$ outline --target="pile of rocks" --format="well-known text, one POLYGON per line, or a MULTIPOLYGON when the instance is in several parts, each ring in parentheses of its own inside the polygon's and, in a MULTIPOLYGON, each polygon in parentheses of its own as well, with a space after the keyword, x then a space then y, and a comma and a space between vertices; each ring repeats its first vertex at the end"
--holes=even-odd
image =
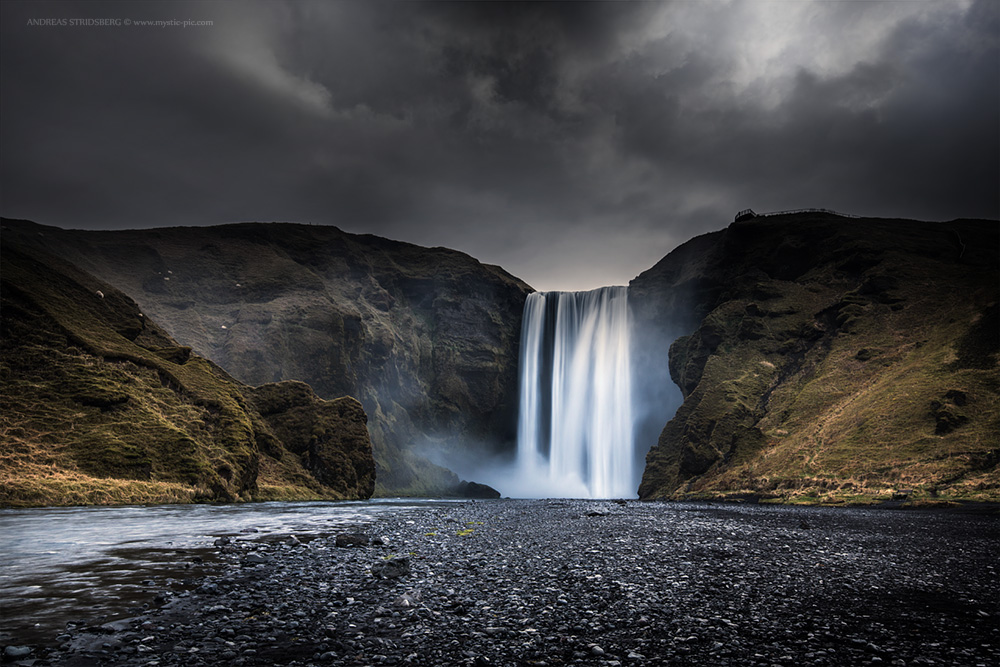
POLYGON ((224 567, 201 579, 194 591, 170 597, 162 607, 98 633, 93 628, 67 633, 55 647, 37 647, 27 654, 7 646, 5 660, 24 664, 97 665, 562 665, 985 665, 1000 664, 1000 615, 996 592, 1000 587, 998 518, 952 513, 569 501, 489 501, 430 507, 400 516, 384 515, 343 535, 289 535, 280 540, 221 540, 217 545, 224 567))

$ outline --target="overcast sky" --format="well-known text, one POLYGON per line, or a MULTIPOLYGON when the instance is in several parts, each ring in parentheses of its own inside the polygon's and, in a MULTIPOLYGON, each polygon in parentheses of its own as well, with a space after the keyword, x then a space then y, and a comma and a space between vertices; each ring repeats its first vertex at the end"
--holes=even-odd
POLYGON ((856 214, 939 220, 961 217, 1000 217, 1000 3, 995 0, 797 1, 693 1, 650 3, 339 2, 1 3, 0 190, 3 215, 65 227, 106 229, 274 220, 327 224, 431 246, 448 246, 502 266, 540 290, 583 289, 626 282, 697 233, 723 228, 742 207, 764 211, 819 206, 856 214), (212 22, 201 26, 141 26, 143 20, 212 22), (85 18, 115 20, 108 26, 71 25, 85 18), (36 19, 65 19, 65 25, 34 25, 36 19))

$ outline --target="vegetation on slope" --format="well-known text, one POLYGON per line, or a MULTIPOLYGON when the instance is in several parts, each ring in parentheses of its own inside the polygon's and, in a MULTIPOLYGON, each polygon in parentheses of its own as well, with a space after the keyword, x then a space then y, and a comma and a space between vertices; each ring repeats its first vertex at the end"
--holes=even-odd
POLYGON ((213 227, 104 232, 67 231, 20 221, 6 221, 11 235, 26 243, 39 244, 127 293, 170 334, 242 381, 253 385, 286 380, 306 381, 322 398, 357 397, 366 411, 378 469, 378 492, 383 495, 438 495, 455 486, 459 478, 420 455, 434 449, 443 457, 477 457, 510 446, 516 430, 517 354, 522 306, 530 288, 497 267, 485 265, 460 252, 441 248, 426 248, 371 236, 349 234, 329 226, 248 223, 213 227))
POLYGON ((656 312, 655 303, 685 301, 685 309, 704 317, 693 334, 676 339, 669 352, 670 372, 686 399, 649 454, 640 493, 643 498, 736 497, 750 495, 791 502, 868 502, 904 497, 910 501, 1000 500, 1000 405, 997 224, 983 221, 939 223, 880 220, 849 220, 823 215, 796 215, 735 223, 698 257, 698 270, 685 272, 667 261, 636 279, 646 312, 656 312))
MULTIPOLYGON (((211 363, 172 340, 125 295, 66 262, 39 250, 22 247, 5 239, 2 251, 2 329, 0 339, 0 504, 11 506, 63 504, 116 504, 276 498, 353 498, 370 496, 374 471, 363 415, 357 411, 326 419, 326 430, 341 428, 349 433, 354 466, 349 475, 332 472, 319 481, 284 444, 283 435, 276 435, 244 396, 248 390, 211 363), (339 477, 361 481, 355 486, 331 483, 339 477)), ((317 413, 328 409, 320 401, 317 413)))
POLYGON ((374 490, 375 473, 370 444, 366 427, 367 418, 360 403, 350 396, 327 401, 317 397, 308 385, 300 382, 286 381, 247 389, 247 395, 283 448, 296 455, 292 459, 298 462, 327 490, 331 490, 341 497, 370 497, 374 490))

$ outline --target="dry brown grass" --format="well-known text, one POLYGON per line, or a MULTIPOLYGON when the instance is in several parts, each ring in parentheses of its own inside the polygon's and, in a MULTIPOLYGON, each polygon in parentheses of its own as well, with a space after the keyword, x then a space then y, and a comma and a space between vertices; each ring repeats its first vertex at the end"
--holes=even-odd
MULTIPOLYGON (((717 461, 694 480, 670 478, 671 465, 661 465, 662 493, 666 497, 763 495, 787 502, 877 502, 906 494, 923 502, 962 500, 1000 501, 996 461, 1000 450, 1000 369, 988 343, 974 337, 972 328, 997 302, 996 274, 985 255, 976 265, 957 263, 946 253, 936 254, 931 240, 914 255, 892 249, 898 234, 933 237, 937 230, 885 226, 892 243, 878 248, 879 265, 870 271, 891 287, 875 293, 862 289, 865 275, 847 280, 834 261, 824 266, 821 261, 802 279, 807 285, 767 282, 764 292, 776 295, 760 305, 744 294, 720 305, 702 323, 721 341, 710 354, 697 391, 687 403, 695 408, 683 417, 700 428, 687 446, 683 430, 670 431, 672 440, 663 443, 665 463, 681 461, 670 448, 688 446, 717 461), (755 439, 726 431, 720 436, 704 424, 717 425, 734 416, 759 429, 764 438, 755 439), (766 374, 770 363, 773 383, 762 391, 757 374, 766 374), (768 314, 752 322, 745 314, 752 305, 768 314), (803 340, 798 333, 820 331, 824 334, 803 340), (937 428, 944 413, 946 429, 937 428), (947 396, 962 396, 957 404, 947 396)), ((846 231, 861 238, 869 232, 856 228, 846 231)), ((698 354, 693 347, 680 353, 698 354)))

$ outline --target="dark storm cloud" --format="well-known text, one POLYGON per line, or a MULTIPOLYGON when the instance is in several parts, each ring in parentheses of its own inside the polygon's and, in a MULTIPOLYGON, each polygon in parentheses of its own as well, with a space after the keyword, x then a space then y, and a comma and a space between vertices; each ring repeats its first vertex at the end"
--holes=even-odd
POLYGON ((815 206, 863 214, 938 219, 962 216, 998 217, 998 76, 998 4, 983 1, 799 3, 751 2, 587 3, 3 3, 1 106, 3 214, 66 226, 117 227, 277 219, 326 223, 428 245, 447 245, 501 265, 539 288, 583 288, 626 281, 695 233, 723 227, 740 207, 768 210, 815 206), (211 20, 211 27, 49 27, 28 25, 28 19, 85 17, 211 20))

